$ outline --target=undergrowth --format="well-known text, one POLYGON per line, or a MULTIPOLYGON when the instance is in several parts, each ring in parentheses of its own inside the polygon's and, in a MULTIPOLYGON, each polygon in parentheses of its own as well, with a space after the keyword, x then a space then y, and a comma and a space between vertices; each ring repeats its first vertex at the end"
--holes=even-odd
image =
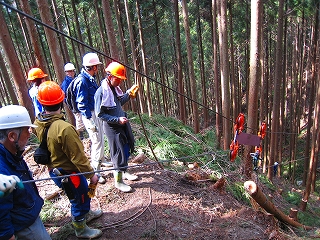
MULTIPOLYGON (((229 150, 225 151, 217 148, 214 127, 210 127, 195 135, 192 128, 184 125, 181 121, 170 117, 165 117, 162 115, 154 115, 150 117, 146 114, 141 114, 142 124, 139 117, 134 113, 130 112, 128 114, 136 141, 135 144, 136 154, 143 153, 151 160, 157 158, 158 161, 162 162, 165 168, 179 172, 188 170, 187 164, 191 162, 197 162, 204 170, 209 170, 215 174, 211 177, 215 179, 218 177, 232 175, 236 178, 228 181, 227 177, 226 191, 233 195, 239 201, 248 206, 251 206, 249 194, 244 189, 242 175, 239 170, 243 163, 238 156, 234 162, 229 161, 229 150)), ((299 212, 298 217, 300 223, 309 226, 320 226, 320 212, 319 208, 314 208, 311 201, 307 212, 299 212)), ((283 206, 289 206, 288 209, 279 209, 287 214, 292 206, 297 208, 301 200, 301 193, 288 191, 282 196, 284 202, 283 206)), ((266 175, 261 173, 258 178, 260 182, 268 192, 275 193, 278 188, 268 179, 266 175)), ((51 221, 54 208, 50 203, 46 202, 42 212, 41 218, 45 221, 51 221)), ((153 236, 154 232, 146 231, 142 237, 153 236)), ((285 167, 284 172, 289 171, 285 167)))

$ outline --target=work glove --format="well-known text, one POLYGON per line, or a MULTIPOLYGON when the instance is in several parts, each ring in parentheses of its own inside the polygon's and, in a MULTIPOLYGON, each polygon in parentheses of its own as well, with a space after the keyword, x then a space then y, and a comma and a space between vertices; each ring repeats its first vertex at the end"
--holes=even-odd
POLYGON ((88 129, 89 129, 94 132, 97 132, 98 130, 96 125, 93 119, 94 118, 90 118, 89 120, 88 118, 88 129))
POLYGON ((100 176, 96 175, 94 175, 90 180, 90 182, 88 186, 88 194, 89 198, 93 198, 95 195, 95 191, 97 187, 98 181, 100 176))
POLYGON ((136 96, 137 90, 138 92, 139 86, 136 84, 134 84, 131 88, 127 90, 127 92, 130 96, 131 98, 135 98, 136 96))
POLYGON ((23 183, 21 181, 17 176, 13 175, 8 176, 6 175, 0 174, 0 197, 2 197, 6 194, 10 193, 14 190, 16 186, 21 189, 25 188, 24 187, 23 183))

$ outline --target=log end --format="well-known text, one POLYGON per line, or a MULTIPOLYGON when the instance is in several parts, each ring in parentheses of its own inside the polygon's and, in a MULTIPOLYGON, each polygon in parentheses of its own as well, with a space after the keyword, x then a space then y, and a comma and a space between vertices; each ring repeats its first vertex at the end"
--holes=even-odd
POLYGON ((257 191, 257 186, 255 182, 251 181, 247 181, 244 183, 244 187, 247 192, 251 195, 257 191))

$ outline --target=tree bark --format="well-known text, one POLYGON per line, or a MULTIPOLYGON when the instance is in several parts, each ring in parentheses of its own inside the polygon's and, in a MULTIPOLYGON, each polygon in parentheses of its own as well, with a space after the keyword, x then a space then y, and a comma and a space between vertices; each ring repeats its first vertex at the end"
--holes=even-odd
POLYGON ((29 113, 31 119, 33 122, 35 118, 34 109, 31 99, 28 93, 28 90, 24 73, 22 71, 18 57, 15 51, 15 48, 12 41, 2 10, 0 12, 0 42, 3 50, 6 57, 7 63, 8 64, 13 77, 18 96, 19 101, 21 105, 26 107, 29 113))
POLYGON ((278 136, 280 111, 279 107, 280 99, 280 92, 281 82, 282 72, 281 74, 282 68, 282 59, 283 53, 282 49, 283 41, 283 29, 284 7, 284 0, 279 0, 278 17, 277 42, 276 44, 275 57, 275 74, 274 85, 273 89, 274 89, 273 103, 272 112, 271 132, 270 153, 268 173, 268 177, 271 181, 273 177, 273 171, 271 170, 278 155, 278 136))
POLYGON ((109 0, 104 0, 106 1, 102 1, 102 8, 104 16, 108 39, 110 54, 112 58, 119 61, 119 52, 117 47, 116 36, 114 29, 112 17, 112 12, 111 12, 109 0))
POLYGON ((221 76, 222 110, 222 115, 224 116, 223 121, 223 144, 224 150, 227 150, 229 147, 231 137, 230 114, 230 88, 229 79, 230 81, 229 75, 230 69, 229 71, 228 50, 228 45, 227 22, 227 0, 220 0, 218 6, 218 14, 219 42, 220 62, 221 76))
POLYGON ((177 74, 178 88, 178 92, 180 93, 178 97, 179 107, 179 116, 181 121, 185 124, 186 124, 186 109, 185 100, 184 96, 180 95, 185 93, 184 88, 183 77, 182 64, 181 43, 180 32, 179 15, 178 0, 174 0, 173 2, 174 10, 175 31, 175 42, 176 48, 177 74))
POLYGON ((189 20, 188 13, 188 9, 186 0, 181 0, 185 31, 186 36, 187 56, 188 60, 188 64, 190 83, 192 100, 192 110, 193 110, 192 114, 194 131, 196 133, 198 133, 200 129, 199 125, 199 121, 198 106, 195 101, 197 101, 197 91, 195 75, 194 70, 194 64, 192 54, 192 46, 190 32, 189 20))
POLYGON ((218 38, 216 28, 217 30, 217 4, 216 0, 212 0, 212 35, 213 57, 213 64, 214 78, 214 82, 215 90, 214 88, 215 106, 215 128, 216 132, 217 144, 216 146, 219 150, 221 147, 221 129, 222 117, 221 119, 222 114, 221 105, 222 107, 221 96, 221 81, 219 77, 219 70, 218 49, 218 38))
MULTIPOLYGON (((57 33, 56 33, 52 30, 48 28, 44 27, 45 34, 47 39, 50 52, 54 68, 54 72, 55 72, 58 83, 62 83, 63 80, 65 75, 63 67, 63 65, 61 62, 61 57, 62 55, 61 50, 59 44, 57 40, 57 33)), ((39 10, 40 15, 43 22, 52 27, 54 27, 51 13, 47 2, 42 0, 37 0, 37 2, 39 10)))
MULTIPOLYGON (((261 78, 260 60, 261 50, 261 40, 262 18, 262 4, 261 0, 251 1, 251 28, 250 51, 250 60, 249 83, 249 99, 248 106, 247 129, 247 133, 252 134, 257 134, 258 124, 258 113, 257 109, 259 108, 258 103, 258 93, 260 88, 261 78)), ((252 158, 249 153, 252 152, 252 146, 246 145, 244 153, 245 163, 244 170, 245 168, 245 175, 249 178, 251 178, 252 168, 252 158)))

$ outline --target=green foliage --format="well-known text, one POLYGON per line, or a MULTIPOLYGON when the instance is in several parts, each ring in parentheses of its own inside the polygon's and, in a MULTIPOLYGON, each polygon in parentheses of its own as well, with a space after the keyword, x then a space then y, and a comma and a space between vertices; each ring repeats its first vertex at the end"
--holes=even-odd
MULTIPOLYGON (((202 135, 192 135, 192 128, 186 126, 181 122, 173 118, 165 118, 161 115, 155 115, 150 118, 144 113, 141 117, 147 136, 145 136, 142 126, 140 122, 140 118, 135 118, 130 122, 132 122, 134 134, 136 138, 136 149, 143 149, 145 153, 152 157, 152 153, 147 140, 151 142, 153 150, 157 158, 162 160, 169 159, 198 154, 203 152, 203 148, 199 142, 202 142, 202 135)), ((132 115, 130 112, 129 117, 132 115)))
POLYGON ((56 218, 57 209, 53 206, 53 203, 49 201, 45 201, 40 213, 40 217, 43 222, 47 222, 54 221, 56 218))
POLYGON ((301 193, 290 191, 287 192, 283 195, 285 200, 289 203, 293 204, 297 206, 298 206, 301 201, 301 193))
POLYGON ((320 214, 316 215, 313 213, 306 211, 305 212, 299 211, 298 214, 298 221, 302 224, 307 226, 318 227, 320 226, 320 219, 319 215, 320 214))
POLYGON ((270 190, 275 191, 276 191, 276 188, 273 184, 268 178, 266 175, 261 174, 260 176, 259 174, 259 181, 264 184, 264 186, 268 187, 270 190))
POLYGON ((248 205, 250 205, 250 195, 245 191, 244 187, 243 182, 232 182, 228 184, 226 188, 237 200, 243 202, 248 205))

